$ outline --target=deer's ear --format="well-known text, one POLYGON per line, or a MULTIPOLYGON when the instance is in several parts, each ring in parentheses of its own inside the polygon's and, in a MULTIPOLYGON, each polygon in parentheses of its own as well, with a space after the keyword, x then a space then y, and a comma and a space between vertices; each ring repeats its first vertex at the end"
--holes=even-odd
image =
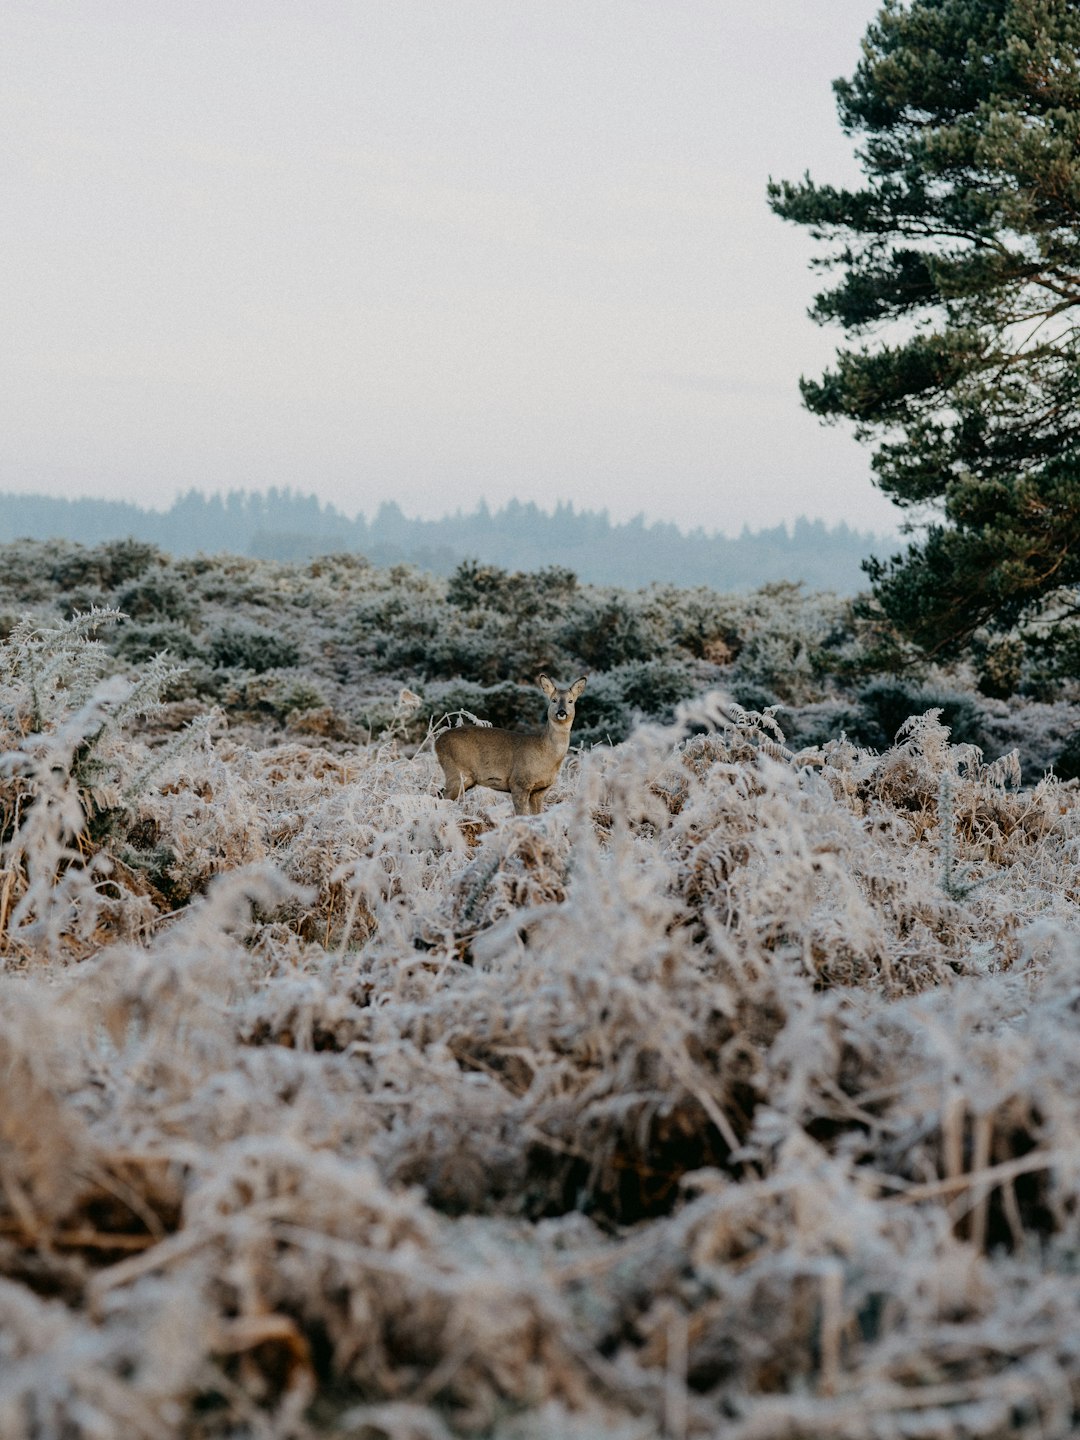
POLYGON ((569 688, 568 695, 570 700, 575 701, 579 697, 586 687, 588 676, 582 676, 569 688))
POLYGON ((538 678, 537 682, 540 687, 549 700, 553 700, 557 693, 556 687, 546 674, 541 674, 538 678))

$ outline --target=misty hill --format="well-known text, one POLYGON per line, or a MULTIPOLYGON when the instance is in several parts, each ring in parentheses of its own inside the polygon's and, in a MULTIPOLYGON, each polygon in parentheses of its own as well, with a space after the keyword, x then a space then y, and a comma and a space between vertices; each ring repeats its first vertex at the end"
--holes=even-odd
POLYGON ((685 585, 704 584, 723 591, 744 590, 775 581, 802 581, 810 588, 852 593, 866 585, 859 563, 870 553, 887 554, 897 547, 896 540, 855 531, 843 523, 831 528, 820 521, 798 520, 790 531, 783 525, 730 538, 696 529, 687 534, 671 523, 612 522, 607 514, 561 505, 552 513, 514 501, 494 513, 483 503, 470 514, 457 513, 438 520, 409 519, 395 502, 384 503, 369 522, 362 514, 354 519, 313 496, 273 488, 265 493, 233 491, 223 497, 190 490, 163 512, 129 503, 94 499, 67 500, 37 495, 0 494, 0 543, 26 538, 78 540, 88 544, 131 537, 156 544, 175 555, 230 552, 290 562, 327 552, 360 551, 378 566, 406 562, 446 576, 466 557, 511 570, 534 570, 547 565, 565 566, 586 582, 635 588, 656 581, 685 585))

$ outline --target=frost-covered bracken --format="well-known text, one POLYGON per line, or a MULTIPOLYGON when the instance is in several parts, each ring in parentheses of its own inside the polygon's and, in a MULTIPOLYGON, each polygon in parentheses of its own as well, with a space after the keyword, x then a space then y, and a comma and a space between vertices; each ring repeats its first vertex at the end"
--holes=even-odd
POLYGON ((431 749, 404 743, 416 696, 399 697, 396 721, 371 742, 323 747, 294 733, 265 748, 211 720, 168 741, 145 720, 166 679, 161 664, 112 677, 91 637, 103 617, 14 630, 0 669, 0 1074, 0 1434, 7 1437, 441 1437, 732 1436, 736 1438, 1069 1436, 1080 1408, 1080 1208, 1080 1074, 1075 1045, 1080 993, 1080 793, 1075 781, 1021 785, 1015 757, 955 744, 937 709, 912 718, 881 753, 840 738, 794 750, 778 713, 707 694, 666 725, 639 725, 624 744, 572 752, 541 816, 515 816, 507 799, 481 790, 447 802, 431 749))

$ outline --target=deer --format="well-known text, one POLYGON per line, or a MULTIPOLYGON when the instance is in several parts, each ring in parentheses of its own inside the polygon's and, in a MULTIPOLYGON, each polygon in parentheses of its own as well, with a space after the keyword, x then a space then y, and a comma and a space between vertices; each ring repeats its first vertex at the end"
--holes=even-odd
POLYGON ((540 815, 547 792, 554 784, 566 754, 575 713, 575 703, 587 684, 587 676, 581 677, 568 687, 560 688, 544 673, 536 681, 548 700, 546 726, 535 732, 518 732, 491 726, 463 725, 443 731, 435 740, 435 751, 445 778, 444 796, 455 801, 477 784, 510 794, 516 815, 540 815))

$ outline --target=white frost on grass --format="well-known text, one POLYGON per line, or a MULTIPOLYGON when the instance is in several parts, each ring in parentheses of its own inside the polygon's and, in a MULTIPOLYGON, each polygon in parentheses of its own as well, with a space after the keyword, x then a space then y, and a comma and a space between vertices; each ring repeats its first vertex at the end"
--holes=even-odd
POLYGON ((32 682, 9 665, 1 698, 3 771, 0 900, 0 1433, 7 1437, 503 1436, 970 1437, 1070 1435, 1080 1398, 1080 1290, 1075 1283, 1080 1175, 1078 789, 1051 779, 1022 790, 1010 764, 987 764, 927 713, 881 756, 841 741, 791 755, 774 719, 710 696, 671 728, 643 727, 624 745, 577 756, 542 817, 514 818, 502 796, 440 801, 431 755, 404 756, 393 734, 344 758, 294 741, 266 751, 209 739, 147 771, 148 749, 117 723, 97 743, 109 789, 80 780, 79 750, 116 698, 54 684, 55 719, 30 722, 32 682))

